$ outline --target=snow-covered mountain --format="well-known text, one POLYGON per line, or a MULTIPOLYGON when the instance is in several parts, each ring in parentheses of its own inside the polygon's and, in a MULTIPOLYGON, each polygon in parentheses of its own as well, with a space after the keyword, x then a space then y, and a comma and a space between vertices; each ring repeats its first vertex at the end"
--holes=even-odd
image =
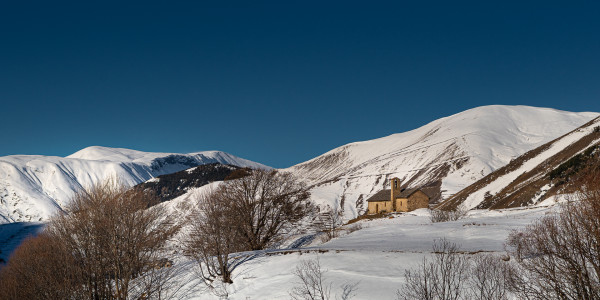
POLYGON ((268 168, 267 166, 218 151, 210 151, 186 154, 166 153, 154 153, 125 149, 93 146, 86 148, 66 157, 27 155, 17 155, 0 157, 0 223, 6 223, 20 221, 41 221, 63 207, 76 190, 86 187, 110 177, 117 178, 125 184, 131 186, 146 181, 159 175, 171 173, 203 164, 214 163, 228 164, 242 167, 261 168, 268 168))
MULTIPOLYGON (((598 113, 577 113, 523 106, 496 106, 480 107, 437 120, 414 130, 368 141, 352 143, 332 150, 311 160, 286 169, 307 180, 312 187, 313 200, 319 204, 342 205, 346 218, 355 217, 365 207, 364 202, 368 197, 387 186, 389 177, 399 177, 405 187, 421 187, 437 201, 448 198, 469 185, 507 164, 513 159, 568 132, 597 117, 598 113)), ((64 206, 74 191, 91 185, 108 177, 118 177, 124 184, 132 186, 161 175, 179 171, 202 164, 221 163, 243 167, 264 168, 268 167, 222 152, 214 151, 185 154, 143 152, 134 150, 102 147, 89 147, 66 157, 19 155, 0 157, 0 223, 43 220, 64 206)))
POLYGON ((341 204, 344 209, 346 218, 355 216, 366 206, 365 199, 389 185, 389 179, 393 177, 401 178, 403 187, 422 187, 436 201, 447 198, 490 173, 504 166, 513 159, 570 131, 598 116, 600 114, 587 112, 577 113, 537 107, 492 105, 475 108, 447 117, 439 119, 414 130, 373 140, 348 144, 332 150, 311 160, 286 169, 307 180, 312 187, 313 198, 317 203, 337 206, 341 204))
POLYGON ((529 151, 500 169, 484 177, 440 204, 438 208, 447 209, 452 209, 460 205, 470 209, 475 208, 495 209, 516 207, 532 205, 561 194, 568 194, 573 192, 570 179, 576 176, 579 170, 593 160, 597 160, 600 155, 600 117, 548 143, 529 151))

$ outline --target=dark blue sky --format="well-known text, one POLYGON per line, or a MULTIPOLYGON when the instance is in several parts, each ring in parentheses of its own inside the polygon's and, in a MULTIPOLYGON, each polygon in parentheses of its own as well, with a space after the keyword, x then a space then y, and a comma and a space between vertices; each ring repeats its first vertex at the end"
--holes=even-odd
POLYGON ((275 167, 285 167, 301 162, 346 143, 376 138, 413 129, 438 118, 478 106, 492 104, 520 104, 574 111, 600 111, 600 1, 495 1, 386 1, 239 1, 140 2, 80 1, 1 1, 0 10, 0 156, 15 154, 67 155, 87 146, 96 145, 166 152, 221 150, 275 167))

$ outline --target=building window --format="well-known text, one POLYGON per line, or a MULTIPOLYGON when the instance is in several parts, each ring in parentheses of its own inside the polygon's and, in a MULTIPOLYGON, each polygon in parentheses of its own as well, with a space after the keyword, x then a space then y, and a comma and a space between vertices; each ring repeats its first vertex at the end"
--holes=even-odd
POLYGON ((397 180, 394 180, 394 188, 397 188, 397 180))

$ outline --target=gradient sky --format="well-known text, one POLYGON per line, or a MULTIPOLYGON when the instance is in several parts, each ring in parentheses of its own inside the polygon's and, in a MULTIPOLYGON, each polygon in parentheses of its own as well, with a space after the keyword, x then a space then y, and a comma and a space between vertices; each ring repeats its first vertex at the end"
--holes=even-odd
POLYGON ((87 146, 98 145, 161 152, 185 152, 220 150, 275 167, 286 167, 309 159, 341 145, 414 129, 431 121, 477 106, 493 104, 520 104, 568 110, 600 112, 600 1, 518 1, 271 1, 161 1, 71 1, 0 1, 0 156, 16 154, 68 155, 87 146))

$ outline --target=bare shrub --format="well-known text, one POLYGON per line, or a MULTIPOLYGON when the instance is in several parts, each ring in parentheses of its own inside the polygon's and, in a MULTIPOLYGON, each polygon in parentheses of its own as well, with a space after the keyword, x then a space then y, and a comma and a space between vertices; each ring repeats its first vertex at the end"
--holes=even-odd
POLYGON ((0 271, 0 299, 62 299, 79 298, 84 296, 81 286, 82 282, 72 256, 68 254, 64 246, 52 236, 46 233, 42 233, 35 237, 27 238, 14 252, 6 265, 0 271))
POLYGON ((600 261, 599 259, 598 236, 592 236, 588 230, 592 228, 586 226, 598 226, 598 218, 594 221, 581 219, 585 213, 580 205, 571 203, 563 207, 561 211, 555 215, 547 216, 519 232, 513 232, 510 236, 507 243, 516 257, 521 270, 521 276, 516 283, 516 287, 523 298, 532 299, 600 299, 600 285, 598 281, 600 261))
POLYGON ((447 300, 455 300, 462 299, 464 290, 466 286, 469 264, 466 258, 459 253, 459 246, 444 239, 434 241, 433 250, 434 256, 432 260, 424 259, 417 269, 405 271, 406 284, 397 292, 397 299, 447 300))
POLYGON ((468 214, 468 210, 462 206, 458 206, 455 210, 446 210, 436 209, 430 210, 430 219, 432 223, 442 222, 455 221, 464 218, 468 214))
POLYGON ((511 289, 511 280, 515 275, 515 271, 511 264, 502 260, 499 256, 487 254, 474 256, 471 263, 468 279, 469 288, 466 299, 493 300, 499 300, 512 299, 513 294, 510 293, 511 289))
POLYGON ((520 298, 527 299, 600 299, 600 172, 597 163, 587 169, 578 180, 579 190, 569 202, 563 205, 557 213, 546 216, 522 230, 512 232, 508 239, 507 244, 512 255, 516 256, 520 274, 514 278, 514 287, 517 291, 520 298))
POLYGON ((469 300, 473 299, 482 300, 496 300, 513 299, 514 294, 512 293, 513 279, 516 275, 516 271, 511 264, 505 261, 499 256, 487 254, 469 255, 461 253, 457 245, 442 239, 434 242, 433 251, 433 260, 423 259, 419 267, 405 272, 406 282, 402 289, 397 291, 397 299, 458 300, 469 300))
POLYGON ((563 206, 560 212, 554 215, 547 216, 526 228, 525 230, 511 233, 507 243, 515 256, 521 269, 521 277, 517 284, 517 288, 524 298, 585 299, 600 299, 600 284, 598 280, 600 273, 600 259, 599 236, 595 236, 589 231, 594 231, 600 228, 600 219, 591 220, 586 218, 587 208, 581 203, 570 203, 563 206))
MULTIPOLYGON (((322 270, 319 259, 313 259, 315 260, 302 261, 293 272, 298 282, 289 293, 292 299, 297 300, 327 300, 331 299, 331 293, 332 283, 328 283, 325 277, 326 271, 322 270)), ((345 300, 353 298, 358 288, 358 282, 346 283, 340 286, 340 292, 339 299, 345 300)))

